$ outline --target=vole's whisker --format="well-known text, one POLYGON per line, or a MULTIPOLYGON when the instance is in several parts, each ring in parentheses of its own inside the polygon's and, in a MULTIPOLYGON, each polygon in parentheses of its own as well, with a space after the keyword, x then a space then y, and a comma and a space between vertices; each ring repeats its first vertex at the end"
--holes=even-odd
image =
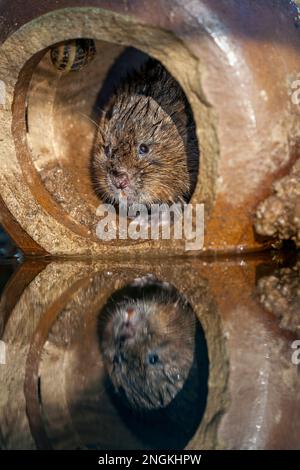
POLYGON ((91 118, 85 114, 80 112, 78 112, 79 114, 88 120, 92 123, 97 127, 98 130, 99 128, 100 127, 98 123, 91 118))

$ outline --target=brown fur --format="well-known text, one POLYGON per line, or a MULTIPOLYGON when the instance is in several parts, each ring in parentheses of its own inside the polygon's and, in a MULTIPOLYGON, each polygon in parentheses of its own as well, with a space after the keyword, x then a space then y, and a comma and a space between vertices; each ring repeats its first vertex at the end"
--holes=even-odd
POLYGON ((134 409, 147 410, 157 410, 166 407, 175 397, 185 384, 194 360, 196 323, 195 316, 189 304, 170 288, 155 286, 140 289, 135 287, 129 295, 124 293, 121 297, 112 299, 100 314, 100 327, 101 349, 109 376, 116 391, 125 397, 127 401, 134 409))
POLYGON ((198 170, 199 152, 191 110, 183 92, 178 84, 158 62, 149 60, 143 70, 134 74, 117 90, 108 103, 101 118, 92 158, 92 175, 95 189, 102 201, 117 204, 126 196, 129 205, 135 203, 147 204, 148 208, 151 203, 170 203, 188 201, 195 187, 198 170), (122 172, 128 176, 129 184, 124 190, 115 187, 112 175, 116 172, 122 172), (148 145, 149 152, 142 156, 138 153, 140 144, 148 145))

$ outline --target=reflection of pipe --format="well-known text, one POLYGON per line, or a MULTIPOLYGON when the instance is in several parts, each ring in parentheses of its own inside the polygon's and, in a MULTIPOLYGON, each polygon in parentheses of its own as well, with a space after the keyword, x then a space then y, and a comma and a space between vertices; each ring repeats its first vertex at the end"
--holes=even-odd
MULTIPOLYGON (((268 430, 265 424, 267 421, 267 409, 270 387, 270 376, 272 376, 272 368, 270 362, 266 361, 259 371, 259 379, 257 382, 257 396, 259 397, 255 402, 255 406, 252 407, 249 414, 249 429, 245 432, 243 448, 246 448, 250 450, 254 450, 259 448, 263 449, 267 448, 268 430)), ((266 352, 264 356, 267 360, 268 358, 269 344, 264 342, 263 346, 266 352)))
MULTIPOLYGON (((294 338, 278 327, 278 320, 274 315, 265 311, 259 301, 255 285, 257 277, 256 268, 260 261, 254 258, 240 260, 235 258, 230 260, 180 260, 175 264, 169 259, 160 264, 140 261, 133 270, 130 263, 95 262, 90 265, 84 262, 50 263, 27 288, 11 312, 6 327, 5 340, 9 346, 12 341, 23 340, 21 332, 25 335, 30 331, 29 352, 26 361, 25 397, 28 416, 32 414, 31 430, 36 440, 41 425, 44 429, 46 442, 37 442, 40 447, 45 447, 49 438, 45 430, 45 421, 42 411, 37 395, 40 360, 45 341, 60 312, 72 301, 80 307, 84 299, 84 311, 80 321, 96 315, 100 308, 117 289, 149 273, 176 286, 191 303, 203 325, 208 343, 210 366, 209 394, 203 429, 198 430, 188 447, 200 448, 206 436, 206 447, 215 446, 253 448, 285 448, 298 445, 300 432, 299 405, 300 401, 298 368, 291 362, 291 345, 294 338), (29 299, 48 292, 51 286, 50 299, 39 313, 33 312, 29 299), (232 398, 219 426, 219 416, 224 411, 227 371, 226 354, 228 355, 230 368, 229 387, 232 398), (223 327, 221 331, 217 311, 222 315, 223 327), (289 425, 294 429, 290 437, 286 430, 289 425), (99 295, 96 302, 91 302, 95 292, 99 295), (223 343, 223 334, 227 337, 226 350, 223 343), (217 420, 215 433, 210 433, 217 420), (29 330, 32 321, 33 333, 29 330), (80 290, 83 296, 76 296, 80 290)), ((25 265, 23 275, 19 271, 15 278, 20 284, 22 279, 27 283, 34 270, 25 265)), ((264 265, 269 264, 268 273, 273 273, 273 267, 265 256, 264 265)), ((24 291, 16 282, 16 290, 24 291)), ((15 296, 13 286, 8 291, 15 296)), ((91 329, 85 339, 87 345, 91 329)), ((37 297, 38 305, 42 299, 37 297)))
MULTIPOLYGON (((208 344, 210 364, 209 395, 203 421, 188 447, 193 449, 218 447, 233 448, 299 448, 300 424, 300 399, 299 374, 291 359, 294 335, 282 330, 275 315, 264 310, 257 295, 256 285, 259 271, 258 266, 272 276, 274 266, 266 255, 262 258, 202 260, 197 259, 183 260, 164 259, 161 263, 137 261, 134 269, 129 262, 116 263, 111 260, 107 262, 52 262, 42 271, 43 263, 25 263, 14 275, 14 284, 11 280, 7 285, 1 302, 0 315, 6 319, 3 339, 13 360, 17 358, 17 363, 0 367, 4 392, 0 413, 7 425, 4 438, 14 441, 14 432, 20 445, 20 431, 27 445, 35 446, 31 441, 25 413, 25 403, 31 431, 39 448, 50 447, 49 438, 52 423, 46 422, 52 409, 41 406, 38 396, 41 355, 50 330, 55 333, 54 327, 59 321, 59 314, 70 303, 74 315, 79 314, 80 322, 97 317, 97 313, 115 291, 150 272, 156 277, 173 285, 189 300, 203 326, 208 344), (228 405, 228 392, 232 399, 228 405), (228 366, 230 371, 228 384, 228 366)), ((91 331, 97 330, 91 322, 91 326, 84 337, 84 343, 88 348, 91 331)), ((81 361, 83 376, 85 372, 85 362, 81 361)), ((65 390, 60 383, 60 398, 65 390)), ((65 331, 70 337, 72 333, 65 327, 65 331)), ((66 326, 67 321, 58 326, 66 326)), ((66 419, 70 418, 66 410, 66 419)))
POLYGON ((82 278, 71 286, 69 290, 56 299, 42 317, 33 336, 26 362, 25 378, 24 385, 24 391, 26 402, 26 412, 31 432, 38 449, 48 450, 52 449, 51 444, 48 438, 45 430, 41 413, 41 404, 39 400, 39 378, 38 376, 41 353, 50 330, 59 314, 79 288, 89 284, 89 278, 83 283, 82 278))
MULTIPOLYGON (((8 236, 0 226, 0 260, 2 257, 9 258, 10 258, 16 255, 17 250, 9 236, 8 236)), ((0 215, 0 220, 1 218, 1 213, 0 215)))
POLYGON ((226 334, 230 360, 230 370, 229 389, 231 396, 231 402, 227 412, 223 417, 219 431, 219 438, 223 441, 226 448, 241 449, 286 449, 299 448, 300 427, 299 422, 300 399, 299 388, 299 377, 296 370, 291 361, 291 345, 293 335, 280 329, 276 317, 271 313, 267 313, 260 302, 255 283, 260 272, 267 270, 272 279, 277 266, 266 259, 257 270, 252 271, 246 262, 243 266, 240 273, 235 269, 231 269, 231 276, 224 280, 219 274, 219 280, 222 284, 223 294, 218 297, 224 300, 221 307, 225 334, 226 334), (290 436, 287 431, 290 427, 294 430, 290 436))
POLYGON ((0 301, 0 337, 2 336, 5 330, 5 326, 16 304, 18 303, 19 299, 24 291, 29 285, 34 278, 45 268, 46 262, 42 261, 36 261, 38 262, 25 263, 18 266, 18 267, 5 286, 4 290, 1 294, 0 301))
MULTIPOLYGON (((48 408, 42 408, 39 395, 41 387, 39 382, 41 355, 48 337, 59 318, 59 314, 70 305, 75 316, 81 321, 96 318, 100 309, 115 290, 152 272, 154 276, 176 286, 191 302, 196 313, 203 325, 207 339, 211 363, 210 372, 210 380, 213 385, 212 397, 208 396, 207 407, 201 425, 190 444, 194 448, 210 447, 215 444, 218 419, 212 419, 219 415, 224 406, 224 391, 227 374, 224 346, 220 329, 219 318, 209 294, 206 282, 202 280, 201 267, 205 269, 206 264, 179 260, 177 266, 170 260, 165 260, 162 265, 140 262, 134 269, 127 263, 120 264, 112 262, 95 262, 91 264, 83 262, 54 262, 47 265, 28 286, 28 280, 35 270, 40 270, 43 263, 37 264, 30 269, 31 262, 26 262, 22 268, 24 275, 14 278, 27 284, 27 289, 16 286, 17 290, 23 293, 19 299, 14 296, 16 303, 9 313, 4 334, 5 339, 12 353, 12 360, 18 360, 17 375, 13 381, 6 380, 10 398, 2 412, 6 413, 8 421, 14 432, 18 429, 22 429, 23 439, 32 446, 29 429, 38 448, 51 448, 49 433, 52 428, 47 431, 47 416, 48 408), (18 404, 18 419, 15 414, 12 396, 15 396, 18 404), (199 270, 195 279, 191 264, 199 270), (22 414, 23 407, 28 420, 22 414), (222 370, 221 376, 219 372, 220 366, 222 370), (15 343, 19 341, 21 346, 15 343)), ((66 328, 64 333, 72 337, 73 332, 66 328)), ((10 370, 6 368, 7 377, 11 377, 10 370)), ((79 328, 75 321, 75 328, 79 328)), ((71 339, 69 346, 73 344, 71 339)))

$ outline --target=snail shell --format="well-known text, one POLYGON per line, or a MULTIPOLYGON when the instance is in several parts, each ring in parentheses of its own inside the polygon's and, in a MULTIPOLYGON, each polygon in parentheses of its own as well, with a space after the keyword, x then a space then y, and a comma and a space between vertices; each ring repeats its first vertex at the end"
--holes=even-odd
POLYGON ((72 40, 69 40, 52 47, 50 52, 51 60, 54 66, 59 70, 64 72, 77 71, 81 69, 87 65, 94 57, 96 52, 96 48, 95 43, 92 39, 76 39, 72 40))

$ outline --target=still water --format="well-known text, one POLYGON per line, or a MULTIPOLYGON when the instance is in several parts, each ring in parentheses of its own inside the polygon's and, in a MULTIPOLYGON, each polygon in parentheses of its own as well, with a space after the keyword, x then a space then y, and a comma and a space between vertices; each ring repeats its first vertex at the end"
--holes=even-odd
POLYGON ((126 261, 54 260, 31 259, 22 262, 15 258, 0 261, 0 381, 0 449, 157 449, 207 448, 248 449, 300 449, 300 388, 299 373, 300 353, 297 349, 300 332, 300 261, 295 257, 269 254, 256 257, 207 259, 179 259, 126 261))

